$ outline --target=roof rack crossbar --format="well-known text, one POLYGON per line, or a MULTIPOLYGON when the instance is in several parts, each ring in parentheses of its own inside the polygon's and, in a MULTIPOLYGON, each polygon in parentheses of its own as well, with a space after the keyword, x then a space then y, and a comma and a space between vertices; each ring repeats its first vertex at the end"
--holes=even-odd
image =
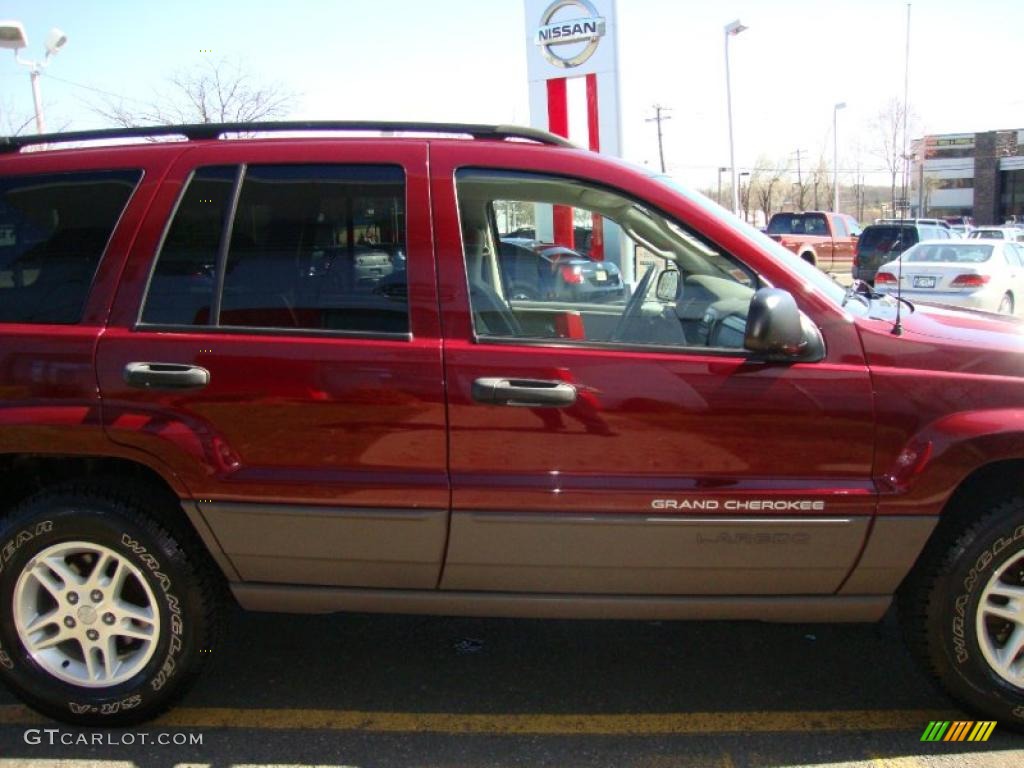
POLYGON ((338 131, 377 131, 452 134, 463 134, 479 139, 523 139, 556 146, 576 146, 564 138, 540 129, 509 125, 388 121, 275 121, 271 122, 247 122, 213 123, 130 127, 5 137, 0 137, 0 153, 18 152, 22 147, 47 144, 171 136, 183 136, 190 140, 214 140, 225 134, 252 133, 338 131))

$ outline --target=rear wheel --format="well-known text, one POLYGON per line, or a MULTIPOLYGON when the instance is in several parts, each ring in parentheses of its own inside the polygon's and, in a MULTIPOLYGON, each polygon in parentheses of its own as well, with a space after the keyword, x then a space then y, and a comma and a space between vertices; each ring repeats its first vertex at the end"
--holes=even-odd
POLYGON ((977 712, 1016 728, 1024 730, 1024 497, 1016 496, 991 504, 986 512, 968 521, 946 525, 924 555, 900 595, 900 616, 912 650, 953 697, 977 712))
POLYGON ((51 717, 76 724, 124 725, 155 717, 187 690, 216 641, 221 585, 206 554, 186 526, 173 524, 181 510, 110 488, 70 486, 32 496, 0 523, 0 678, 26 703, 51 717))
POLYGON ((1014 312, 1014 301, 1013 297, 1010 293, 1006 293, 1001 300, 998 309, 998 313, 1012 315, 1014 312))

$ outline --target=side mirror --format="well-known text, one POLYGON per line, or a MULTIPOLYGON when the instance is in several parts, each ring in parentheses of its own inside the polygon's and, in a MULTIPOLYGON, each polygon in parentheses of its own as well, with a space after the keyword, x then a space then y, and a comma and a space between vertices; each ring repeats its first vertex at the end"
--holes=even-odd
POLYGON ((674 303, 678 297, 679 283, 679 278, 680 274, 678 270, 672 269, 662 272, 658 279, 656 287, 656 297, 659 301, 668 303, 669 302, 674 303))
POLYGON ((780 289, 764 288, 757 291, 751 300, 748 312, 744 345, 746 349, 770 361, 811 362, 824 358, 824 343, 819 331, 809 319, 801 313, 790 293, 780 289))

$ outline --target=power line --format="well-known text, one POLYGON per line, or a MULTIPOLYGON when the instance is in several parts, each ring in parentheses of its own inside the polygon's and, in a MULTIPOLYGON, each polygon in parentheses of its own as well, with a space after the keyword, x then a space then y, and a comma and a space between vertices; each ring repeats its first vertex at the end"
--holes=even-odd
POLYGON ((40 72, 46 78, 72 86, 120 100, 124 100, 144 105, 146 102, 132 97, 126 96, 108 91, 92 86, 80 83, 56 76, 46 71, 40 72))

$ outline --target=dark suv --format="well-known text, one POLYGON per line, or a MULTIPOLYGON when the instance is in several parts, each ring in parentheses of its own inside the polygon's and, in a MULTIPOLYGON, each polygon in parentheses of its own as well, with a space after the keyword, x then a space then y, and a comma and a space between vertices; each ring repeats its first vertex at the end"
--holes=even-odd
POLYGON ((709 201, 641 168, 572 147, 556 136, 527 129, 469 125, 333 123, 187 126, 7 139, 0 148, 0 676, 15 694, 48 715, 75 723, 121 725, 154 716, 182 695, 218 647, 225 601, 272 612, 372 611, 525 617, 877 622, 896 600, 911 648, 963 704, 1007 724, 1024 721, 1024 336, 1020 320, 897 303, 892 298, 846 288, 709 201), (528 210, 539 231, 568 232, 580 220, 600 231, 603 256, 632 288, 627 301, 596 303, 569 296, 514 302, 501 262, 499 218, 528 210), (325 136, 318 129, 416 131, 415 137, 325 136), (185 140, 130 144, 121 140, 173 135, 185 140))
POLYGON ((852 277, 873 284, 876 273, 883 264, 893 261, 903 252, 923 240, 955 239, 957 237, 946 223, 935 220, 908 220, 884 220, 865 227, 858 240, 852 268, 852 277))

